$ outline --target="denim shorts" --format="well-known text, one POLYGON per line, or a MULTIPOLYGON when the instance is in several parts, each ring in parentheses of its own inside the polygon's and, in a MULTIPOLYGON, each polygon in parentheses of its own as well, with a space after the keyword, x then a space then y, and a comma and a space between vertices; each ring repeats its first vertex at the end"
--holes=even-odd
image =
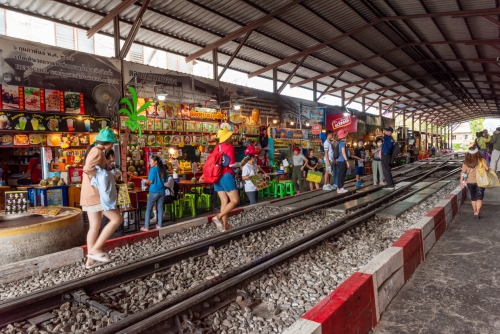
POLYGON ((237 190, 237 188, 234 175, 230 173, 226 173, 222 175, 222 176, 219 180, 219 181, 214 184, 214 190, 217 192, 221 191, 228 192, 232 191, 237 190))
POLYGON ((355 167, 355 174, 360 176, 364 176, 365 174, 365 169, 364 167, 356 166, 355 167))

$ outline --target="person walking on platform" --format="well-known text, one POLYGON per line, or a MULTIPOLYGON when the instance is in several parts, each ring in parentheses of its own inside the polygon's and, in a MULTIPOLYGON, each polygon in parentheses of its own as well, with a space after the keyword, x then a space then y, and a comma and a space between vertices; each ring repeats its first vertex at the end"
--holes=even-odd
POLYGON ((364 147, 364 142, 363 138, 359 138, 358 141, 358 145, 356 149, 354 151, 355 166, 356 182, 356 187, 363 187, 364 185, 361 180, 362 178, 365 174, 365 164, 366 158, 365 160, 366 153, 364 147))
POLYGON ((384 182, 384 178, 383 174, 381 152, 382 151, 383 139, 379 137, 376 141, 377 147, 373 153, 372 167, 373 175, 373 185, 376 185, 381 184, 384 182))
POLYGON ((217 145, 214 150, 220 150, 223 154, 223 159, 222 163, 223 169, 222 176, 214 185, 214 190, 217 192, 221 202, 220 213, 213 217, 212 220, 221 232, 227 231, 232 228, 228 223, 228 216, 231 210, 237 206, 239 202, 239 195, 235 179, 235 173, 233 169, 241 166, 241 163, 236 163, 236 151, 230 140, 233 134, 230 123, 221 123, 217 136, 220 144, 217 145))
POLYGON ((491 138, 489 135, 487 130, 483 130, 482 132, 477 132, 476 144, 482 157, 486 159, 487 149, 487 144, 490 142, 491 138))
POLYGON ((115 186, 114 177, 109 177, 110 184, 103 184, 106 189, 101 189, 101 179, 99 179, 99 188, 91 184, 98 176, 99 171, 105 170, 107 162, 104 151, 112 148, 114 143, 118 142, 114 133, 109 127, 101 130, 96 138, 96 142, 87 149, 84 161, 80 203, 82 206, 82 211, 86 212, 89 220, 89 230, 87 236, 87 247, 88 253, 85 267, 88 269, 107 263, 112 262, 107 253, 103 252, 103 248, 105 243, 108 239, 121 224, 124 220, 116 206, 117 196, 115 186), (103 214, 109 219, 109 223, 105 226, 99 236, 101 220, 103 214), (107 195, 107 202, 101 199, 107 195))
POLYGON ((291 180, 294 185, 296 189, 296 193, 299 194, 302 189, 303 171, 307 162, 306 158, 304 156, 301 152, 300 148, 296 147, 294 148, 293 149, 293 154, 292 159, 293 163, 292 176, 292 180, 291 180))
MULTIPOLYGON (((334 158, 332 165, 331 184, 333 188, 333 190, 337 189, 338 179, 338 167, 337 162, 334 158)), ((337 133, 334 133, 331 141, 331 145, 333 150, 334 153, 337 149, 338 142, 337 133)))
POLYGON ((338 184, 337 193, 341 194, 347 192, 347 190, 343 188, 346 178, 347 171, 350 167, 348 159, 347 148, 345 140, 348 134, 347 130, 342 129, 338 131, 337 136, 339 140, 337 148, 335 155, 335 158, 337 162, 339 174, 338 179, 338 184))
POLYGON ((498 174, 500 173, 500 127, 497 127, 496 130, 491 138, 490 142, 493 146, 492 154, 491 155, 491 159, 489 167, 493 170, 498 174))
POLYGON ((326 133, 326 139, 323 145, 324 149, 325 176, 323 188, 323 190, 331 190, 335 189, 330 185, 330 177, 332 174, 332 167, 334 159, 334 153, 333 148, 331 142, 332 137, 333 139, 333 133, 331 130, 327 130, 326 133))
MULTIPOLYGON (((313 149, 309 149, 308 153, 307 162, 305 166, 306 174, 307 176, 307 172, 310 171, 314 172, 317 171, 319 165, 319 161, 317 157, 314 156, 314 151, 313 149)), ((320 187, 319 183, 309 181, 309 186, 311 191, 315 190, 314 189, 314 188, 319 189, 320 187)))
POLYGON ((149 225, 151 221, 151 212, 155 204, 156 206, 157 216, 157 222, 156 229, 160 229, 162 226, 164 205, 165 193, 165 183, 168 179, 168 175, 160 157, 156 155, 152 155, 149 160, 149 164, 150 168, 148 178, 145 183, 149 185, 149 193, 145 217, 145 224, 140 230, 145 232, 149 231, 149 225))
POLYGON ((478 187, 477 183, 476 172, 477 167, 482 163, 487 171, 489 169, 484 158, 480 153, 478 148, 475 144, 474 146, 470 147, 468 152, 465 155, 465 159, 462 168, 460 179, 460 184, 461 188, 467 187, 470 193, 472 207, 474 211, 474 219, 480 219, 480 210, 482 206, 482 200, 483 202, 485 188, 478 187))
POLYGON ((386 182, 384 189, 394 190, 394 184, 391 171, 392 153, 393 149, 396 144, 392 136, 393 131, 393 127, 386 127, 383 132, 384 133, 382 149, 381 151, 382 157, 382 169, 384 178, 386 182))

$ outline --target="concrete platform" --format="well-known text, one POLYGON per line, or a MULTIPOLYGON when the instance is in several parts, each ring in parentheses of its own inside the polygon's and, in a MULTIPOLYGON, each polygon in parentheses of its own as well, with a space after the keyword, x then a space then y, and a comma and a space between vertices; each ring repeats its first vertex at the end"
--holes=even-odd
POLYGON ((473 211, 469 200, 465 202, 447 230, 426 256, 426 260, 416 270, 413 275, 387 308, 378 325, 373 331, 376 334, 399 333, 500 333, 500 267, 499 263, 500 253, 500 219, 498 219, 498 203, 500 203, 500 188, 486 190, 485 203, 493 202, 497 205, 485 204, 481 210, 482 220, 472 220, 473 211))

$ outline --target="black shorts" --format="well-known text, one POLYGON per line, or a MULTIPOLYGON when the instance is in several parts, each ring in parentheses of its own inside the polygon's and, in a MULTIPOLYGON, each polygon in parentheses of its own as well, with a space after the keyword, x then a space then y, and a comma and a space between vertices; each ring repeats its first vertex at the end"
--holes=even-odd
POLYGON ((468 183, 467 186, 469 190, 471 198, 471 201, 483 200, 485 188, 478 187, 477 184, 474 184, 468 183))

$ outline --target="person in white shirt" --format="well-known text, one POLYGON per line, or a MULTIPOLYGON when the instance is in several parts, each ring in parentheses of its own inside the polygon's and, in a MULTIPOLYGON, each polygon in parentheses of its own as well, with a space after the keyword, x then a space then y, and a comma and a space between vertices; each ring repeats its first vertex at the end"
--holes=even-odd
POLYGON ((334 155, 333 148, 331 141, 333 137, 333 133, 331 130, 327 130, 326 133, 326 139, 323 145, 324 147, 324 151, 325 157, 324 155, 325 171, 325 178, 324 183, 323 190, 332 190, 334 189, 332 185, 330 183, 330 177, 332 174, 332 167, 334 159, 334 155))
POLYGON ((294 186, 297 194, 299 194, 302 189, 303 172, 306 164, 307 160, 301 152, 300 148, 296 147, 294 149, 293 147, 293 151, 292 162, 293 160, 292 178, 291 180, 294 184, 294 186))
POLYGON ((244 160, 246 162, 242 169, 242 178, 245 182, 245 192, 248 198, 249 198, 250 204, 257 204, 257 198, 258 190, 256 186, 251 182, 250 177, 256 175, 257 171, 255 164, 255 159, 254 155, 248 154, 244 160))

